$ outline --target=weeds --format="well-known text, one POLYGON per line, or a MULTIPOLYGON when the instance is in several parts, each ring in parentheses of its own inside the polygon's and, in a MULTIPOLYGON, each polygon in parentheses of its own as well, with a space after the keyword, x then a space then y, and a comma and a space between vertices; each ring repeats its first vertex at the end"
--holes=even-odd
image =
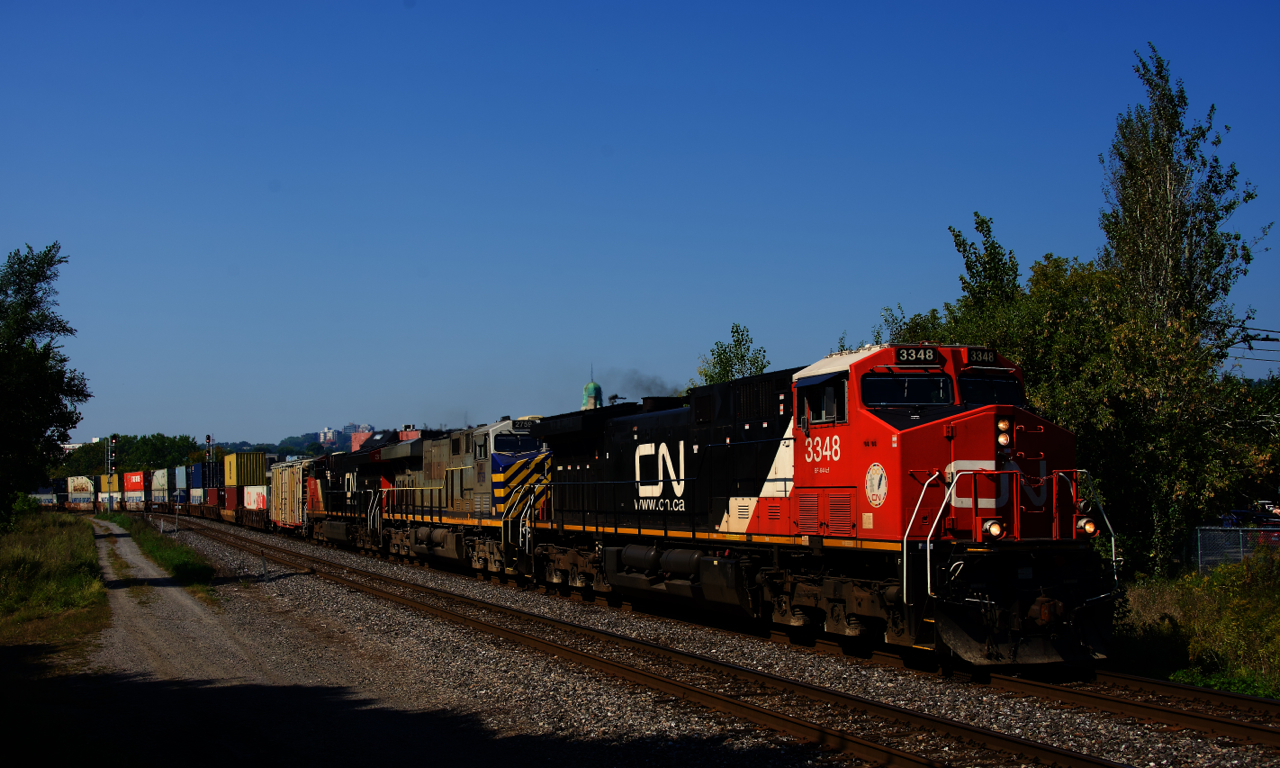
POLYGON ((109 521, 126 529, 142 553, 171 575, 180 585, 190 588, 199 595, 206 597, 215 573, 214 567, 198 553, 177 541, 161 534, 147 522, 141 519, 121 514, 99 514, 97 518, 109 521))
POLYGON ((0 537, 0 644, 56 640, 102 628, 109 616, 92 526, 87 520, 66 513, 36 513, 17 515, 9 532, 0 537))
POLYGON ((1207 575, 1191 574, 1177 580, 1140 582, 1131 586, 1117 627, 1116 654, 1126 665, 1137 665, 1142 673, 1166 676, 1175 681, 1272 698, 1280 698, 1280 550, 1263 546, 1242 563, 1220 566, 1207 575))

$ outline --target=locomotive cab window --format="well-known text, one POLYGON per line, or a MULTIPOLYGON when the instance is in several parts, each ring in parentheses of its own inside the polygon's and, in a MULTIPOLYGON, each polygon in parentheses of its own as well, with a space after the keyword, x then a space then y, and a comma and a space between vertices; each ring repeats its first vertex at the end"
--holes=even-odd
POLYGON ((949 405, 954 404, 954 392, 951 377, 944 374, 916 374, 868 373, 861 378, 861 394, 863 403, 869 408, 886 407, 903 407, 949 405))
POLYGON ((508 433, 503 433, 494 436, 494 451, 502 453, 521 453, 535 451, 541 447, 538 438, 528 435, 508 433))
POLYGON ((807 381, 803 379, 797 382, 797 411, 800 416, 807 419, 809 424, 842 423, 847 421, 847 374, 837 374, 826 377, 812 377, 816 381, 807 381))
POLYGON ((959 385, 961 397, 964 403, 983 405, 999 404, 1026 407, 1026 399, 1022 384, 1015 376, 959 376, 959 385))
POLYGON ((489 445, 487 433, 477 436, 475 443, 474 453, 476 460, 482 460, 489 457, 489 445))

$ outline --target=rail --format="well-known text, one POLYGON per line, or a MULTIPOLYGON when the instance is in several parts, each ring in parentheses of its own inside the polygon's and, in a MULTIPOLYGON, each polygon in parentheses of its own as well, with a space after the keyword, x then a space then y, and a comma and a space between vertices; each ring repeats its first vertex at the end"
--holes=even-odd
POLYGON ((677 695, 764 726, 845 751, 879 765, 940 765, 933 761, 761 707, 693 685, 617 662, 517 630, 399 595, 341 575, 318 570, 312 566, 321 565, 383 585, 448 600, 492 614, 504 615, 656 656, 692 668, 700 668, 825 703, 864 712, 877 719, 904 722, 918 729, 939 733, 961 742, 972 742, 989 749, 1021 755, 1042 763, 1073 768, 1119 768, 1117 763, 954 720, 907 709, 825 687, 806 683, 633 637, 570 622, 328 561, 321 558, 203 525, 196 527, 201 533, 227 545, 262 555, 273 561, 415 609, 470 626, 659 690, 677 695))

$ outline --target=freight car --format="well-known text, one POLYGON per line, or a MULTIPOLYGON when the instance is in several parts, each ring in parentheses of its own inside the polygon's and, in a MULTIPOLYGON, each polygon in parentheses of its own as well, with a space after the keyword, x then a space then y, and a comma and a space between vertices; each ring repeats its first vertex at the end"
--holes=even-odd
POLYGON ((543 418, 530 416, 454 431, 390 430, 371 434, 356 451, 275 464, 266 473, 257 459, 228 457, 226 487, 219 492, 207 478, 218 465, 189 473, 192 497, 202 484, 203 514, 355 548, 602 593, 660 600, 745 616, 780 626, 930 650, 979 665, 1098 660, 1116 574, 1105 569, 1099 524, 1110 528, 1086 473, 1075 466, 1074 437, 1027 409, 1021 369, 990 348, 918 344, 874 346, 827 356, 812 365, 692 389, 687 395, 597 407, 543 418), (261 499, 246 505, 247 476, 266 485, 261 499))

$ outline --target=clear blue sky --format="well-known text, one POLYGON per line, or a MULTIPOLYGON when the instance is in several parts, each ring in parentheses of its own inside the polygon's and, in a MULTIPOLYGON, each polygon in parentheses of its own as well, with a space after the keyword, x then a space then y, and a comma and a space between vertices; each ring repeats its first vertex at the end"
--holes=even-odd
MULTIPOLYGON (((995 218, 997 237, 1027 265, 1046 252, 1092 258, 1100 242, 1101 167, 1117 114, 1144 96, 1132 71, 1134 52, 1153 40, 1186 84, 1197 117, 1213 102, 1232 131, 1222 150, 1262 192, 1232 223, 1247 234, 1280 217, 1280 164, 1277 160, 1276 4, 1078 3, 1001 5, 806 3, 450 3, 446 2, 4 3, 4 65, 0 80, 0 247, 64 245, 61 310, 79 332, 65 347, 95 393, 74 436, 159 432, 262 441, 349 422, 454 424, 576 409, 592 364, 607 393, 643 394, 638 378, 687 382, 700 354, 743 322, 777 367, 808 364, 827 352, 846 328, 852 342, 869 338, 885 304, 919 312, 956 298, 960 265, 946 227, 971 227, 973 210, 995 218)), ((1234 294, 1237 305, 1257 307, 1259 327, 1280 328, 1280 267, 1264 253, 1234 294)), ((1261 376, 1269 364, 1247 363, 1244 372, 1261 376)))

